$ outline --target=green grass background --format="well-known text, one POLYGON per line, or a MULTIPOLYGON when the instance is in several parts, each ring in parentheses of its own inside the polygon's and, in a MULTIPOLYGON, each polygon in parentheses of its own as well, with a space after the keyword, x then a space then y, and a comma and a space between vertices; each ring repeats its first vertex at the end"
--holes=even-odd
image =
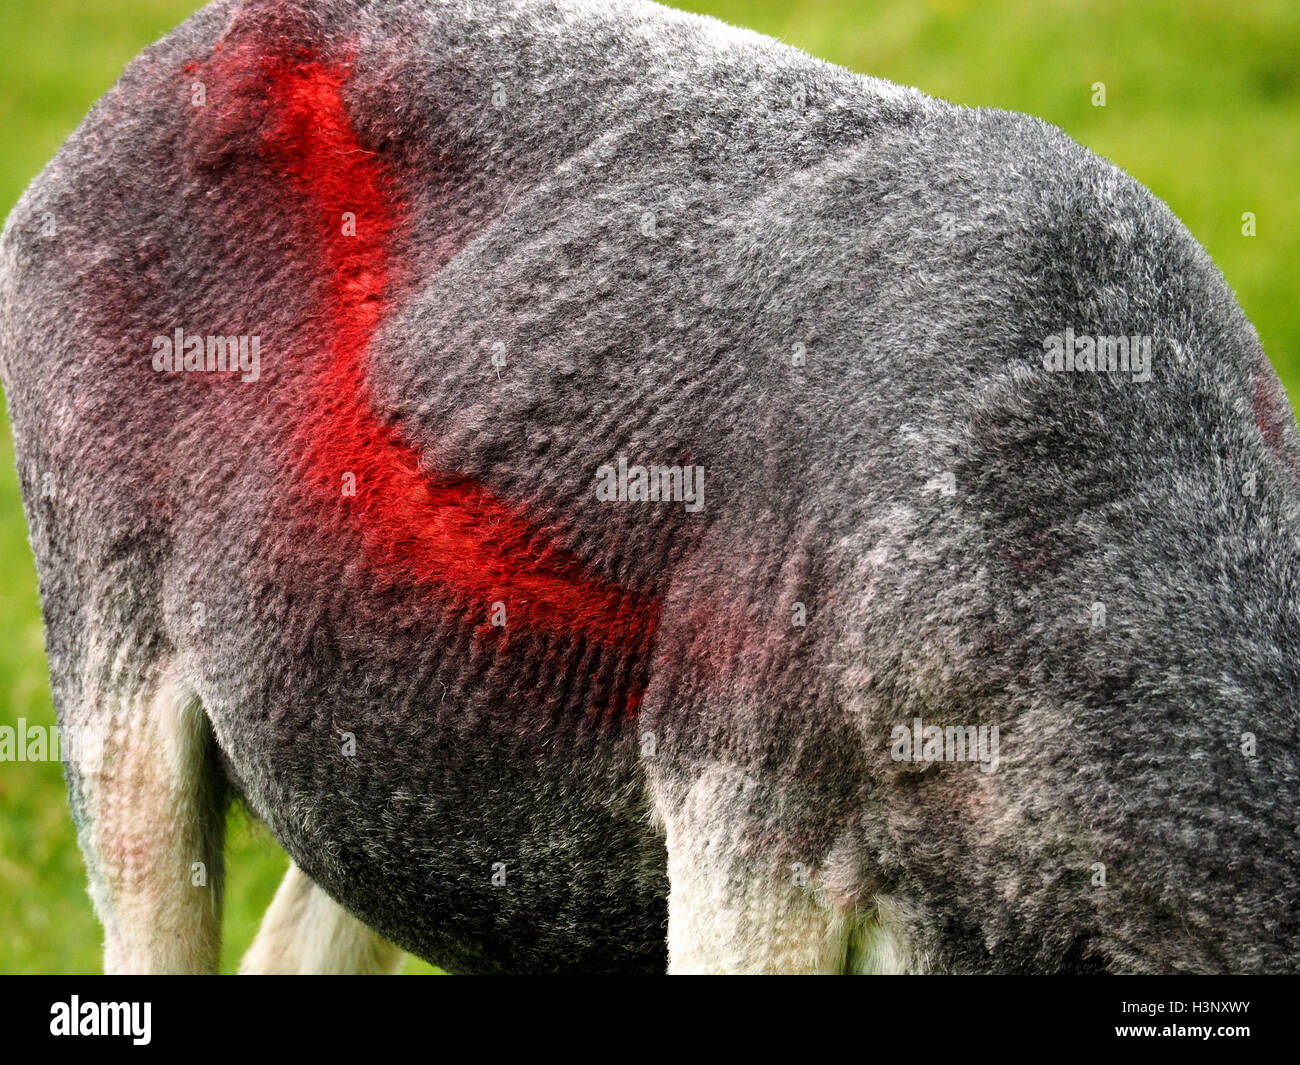
MULTIPOLYGON (((1300 4, 1293 0, 986 0, 690 0, 677 4, 776 36, 816 55, 962 104, 1010 108, 1041 116, 1129 171, 1168 203, 1210 251, 1232 285, 1293 397, 1300 382, 1300 309, 1295 290, 1300 239, 1300 4), (1257 236, 1241 235, 1241 214, 1257 214, 1257 236), (1093 107, 1091 85, 1106 84, 1107 107, 1093 107)), ((0 0, 0 211, 6 211, 129 59, 200 5, 183 0, 0 0)), ((90 907, 58 764, 0 763, 0 973, 92 973, 100 970, 100 932, 90 907)), ((6 424, 0 443, 0 724, 53 722, 35 584, 6 424)), ((264 828, 232 814, 223 969, 232 970, 252 935, 288 861, 264 828)), ((430 972, 428 965, 410 960, 406 972, 430 972)))

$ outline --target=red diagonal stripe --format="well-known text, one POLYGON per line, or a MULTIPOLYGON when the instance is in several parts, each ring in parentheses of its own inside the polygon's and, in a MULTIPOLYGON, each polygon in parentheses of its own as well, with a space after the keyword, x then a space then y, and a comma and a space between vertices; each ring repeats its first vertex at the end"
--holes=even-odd
POLYGON ((294 58, 262 54, 253 45, 240 45, 214 57, 214 76, 241 97, 239 106, 265 108, 259 116, 226 116, 230 125, 258 130, 262 157, 290 182, 304 208, 325 282, 319 310, 330 343, 312 377, 299 430, 299 453, 312 496, 320 507, 345 508, 347 523, 358 532, 369 562, 429 590, 434 596, 470 601, 474 625, 486 624, 493 602, 506 603, 508 629, 588 641, 633 653, 647 650, 658 619, 658 602, 592 575, 578 558, 556 547, 557 532, 540 527, 481 485, 445 473, 421 471, 418 452, 374 414, 365 369, 367 346, 392 303, 392 247, 403 225, 403 207, 378 157, 359 143, 342 95, 352 67, 300 53, 294 58), (343 473, 356 474, 356 497, 341 495, 343 473), (356 214, 356 236, 343 235, 343 212, 356 214))

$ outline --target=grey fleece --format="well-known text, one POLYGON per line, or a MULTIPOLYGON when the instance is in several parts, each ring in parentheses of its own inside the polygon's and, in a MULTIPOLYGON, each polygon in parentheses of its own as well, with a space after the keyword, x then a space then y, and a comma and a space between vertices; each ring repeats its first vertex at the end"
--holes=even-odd
POLYGON ((982 971, 1295 971, 1300 950, 1300 745, 1297 713, 1299 440, 1289 405, 1249 323, 1206 253, 1167 208, 1135 181, 1036 118, 952 105, 823 63, 772 40, 637 0, 218 0, 133 62, 11 212, 0 248, 0 357, 41 586, 56 704, 80 721, 165 667, 202 703, 216 744, 214 775, 265 821, 299 866, 353 913, 401 946, 454 971, 663 971, 670 939, 678 968, 779 969, 819 920, 844 939, 829 967, 982 971), (338 175, 381 174, 399 222, 383 234, 388 274, 370 335, 363 359, 368 406, 455 500, 483 492, 536 529, 541 548, 493 553, 488 520, 458 531, 505 567, 492 581, 455 571, 444 537, 419 579, 391 560, 414 547, 393 501, 314 503, 296 430, 323 395, 312 383, 342 343, 304 171, 333 164, 338 175), (223 57, 254 54, 345 71, 341 96, 361 161, 273 161, 278 91, 259 72, 221 75, 223 57), (260 337, 258 379, 154 370, 152 340, 175 331, 260 337), (702 468, 702 503, 599 499, 600 471, 626 464, 702 468), (916 721, 998 731, 998 763, 898 755, 916 721), (609 616, 581 605, 593 589, 618 588, 641 625, 628 640, 601 635, 609 616), (1146 369, 1087 369, 1088 338, 1124 336, 1146 369), (535 591, 555 556, 567 560, 551 624, 535 591), (1050 366, 1069 329, 1071 369, 1050 366))

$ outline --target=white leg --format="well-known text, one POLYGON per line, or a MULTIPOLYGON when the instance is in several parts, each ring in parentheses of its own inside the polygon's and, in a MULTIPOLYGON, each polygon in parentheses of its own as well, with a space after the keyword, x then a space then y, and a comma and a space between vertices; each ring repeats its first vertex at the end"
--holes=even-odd
POLYGON ((341 907, 296 866, 291 864, 262 922, 255 940, 241 961, 240 972, 244 974, 385 974, 394 972, 402 961, 403 953, 341 907))
POLYGON ((751 832, 727 816, 730 784, 724 774, 707 775, 693 784, 677 809, 661 814, 666 828, 670 890, 668 944, 670 974, 720 973, 841 973, 845 970, 851 927, 850 914, 828 903, 815 884, 815 870, 748 841, 764 837, 762 831, 751 832))
POLYGON ((215 973, 220 946, 224 790, 214 767, 208 723, 196 699, 165 669, 149 670, 146 679, 127 695, 98 693, 64 721, 65 744, 70 745, 69 772, 81 844, 90 876, 90 894, 105 931, 104 970, 108 973, 215 973))

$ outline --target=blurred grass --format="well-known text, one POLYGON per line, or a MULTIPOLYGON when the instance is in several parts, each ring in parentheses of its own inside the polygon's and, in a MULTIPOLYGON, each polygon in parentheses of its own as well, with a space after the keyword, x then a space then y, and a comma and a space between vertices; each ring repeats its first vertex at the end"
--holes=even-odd
MULTIPOLYGON (((1292 290, 1300 244, 1300 189, 1300 5, 1293 0, 1059 0, 928 0, 689 0, 677 5, 768 33, 824 58, 964 104, 1018 109, 1046 119, 1139 178, 1174 209, 1215 258, 1229 280, 1293 397, 1300 382, 1300 307, 1292 290), (1241 214, 1256 213, 1258 236, 1241 235, 1241 214), (1107 107, 1091 106, 1091 85, 1106 84, 1107 107)), ((181 0, 3 0, 0 11, 0 210, 6 212, 90 106, 141 48, 168 31, 199 5, 181 0)), ((90 908, 58 764, 0 763, 0 973, 79 973, 100 971, 100 932, 90 908)), ((52 722, 32 559, 28 550, 8 430, 0 426, 0 724, 52 722)), ((223 969, 229 972, 252 937, 288 861, 265 830, 235 814, 228 851, 228 894, 223 969)), ((428 965, 411 960, 406 972, 430 972, 428 965)))

